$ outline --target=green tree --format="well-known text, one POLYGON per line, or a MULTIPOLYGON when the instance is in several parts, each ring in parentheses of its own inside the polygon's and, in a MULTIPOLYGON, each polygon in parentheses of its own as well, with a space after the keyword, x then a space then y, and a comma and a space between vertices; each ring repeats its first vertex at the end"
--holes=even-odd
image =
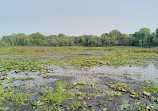
POLYGON ((148 44, 147 40, 150 35, 150 29, 148 28, 144 28, 140 29, 136 34, 136 37, 138 41, 140 46, 144 45, 142 46, 147 45, 148 45, 148 44))
POLYGON ((122 43, 120 42, 122 38, 122 35, 120 31, 116 30, 112 30, 109 34, 109 37, 111 37, 112 41, 111 40, 112 45, 122 45, 122 43))
POLYGON ((138 44, 138 43, 136 39, 133 34, 129 34, 127 38, 127 42, 128 44, 126 45, 131 46, 137 46, 138 44))
POLYGON ((10 46, 26 46, 27 44, 27 36, 23 33, 17 33, 19 34, 14 34, 7 36, 3 36, 2 41, 3 41, 10 46))
POLYGON ((152 45, 158 46, 158 29, 156 29, 156 30, 152 37, 152 42, 153 40, 152 45))
POLYGON ((156 29, 155 34, 156 32, 156 36, 158 39, 158 29, 156 29))
POLYGON ((115 37, 113 36, 117 37, 121 37, 121 32, 117 30, 112 30, 109 34, 110 37, 115 37))
POLYGON ((6 43, 4 41, 0 41, 0 46, 4 47, 5 45, 6 47, 6 43))
POLYGON ((10 46, 75 46, 73 45, 80 46, 90 47, 105 46, 138 46, 153 45, 158 46, 158 29, 156 29, 156 31, 150 34, 150 29, 148 28, 143 28, 133 34, 121 34, 121 32, 117 30, 113 30, 109 33, 103 33, 101 36, 101 37, 95 35, 91 35, 73 36, 67 36, 61 33, 62 34, 46 36, 41 34, 39 32, 28 35, 26 35, 23 33, 14 34, 7 36, 3 36, 0 43, 1 46, 5 45, 10 46))
POLYGON ((43 46, 44 44, 43 45, 45 37, 45 36, 38 32, 36 33, 32 33, 34 34, 29 35, 29 45, 32 46, 43 46))

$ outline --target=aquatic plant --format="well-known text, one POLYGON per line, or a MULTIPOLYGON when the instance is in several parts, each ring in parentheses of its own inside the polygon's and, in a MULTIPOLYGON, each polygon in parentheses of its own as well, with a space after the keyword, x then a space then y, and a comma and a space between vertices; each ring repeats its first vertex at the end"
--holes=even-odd
POLYGON ((56 84, 56 88, 54 88, 54 90, 50 88, 48 89, 44 89, 42 93, 43 100, 47 102, 48 103, 59 102, 59 103, 63 101, 66 101, 67 99, 71 99, 74 95, 72 92, 68 91, 65 89, 67 86, 67 82, 59 81, 57 81, 56 84))
POLYGON ((108 86, 115 90, 121 91, 124 92, 129 92, 131 89, 127 86, 120 83, 116 84, 107 83, 108 86))
MULTIPOLYGON (((23 105, 27 103, 30 99, 30 94, 25 92, 19 92, 21 93, 16 92, 10 96, 9 99, 10 100, 16 105, 23 105)), ((9 94, 11 94, 10 92, 9 94)))
POLYGON ((148 95, 150 94, 148 93, 153 93, 157 95, 158 95, 158 85, 145 85, 143 88, 144 91, 148 92, 147 96, 148 95))
POLYGON ((88 106, 86 101, 81 102, 79 101, 73 101, 71 102, 71 106, 73 110, 73 111, 80 110, 78 109, 82 110, 86 110, 88 106))
POLYGON ((130 96, 131 97, 135 99, 137 98, 138 100, 142 95, 142 94, 135 91, 131 93, 130 96))

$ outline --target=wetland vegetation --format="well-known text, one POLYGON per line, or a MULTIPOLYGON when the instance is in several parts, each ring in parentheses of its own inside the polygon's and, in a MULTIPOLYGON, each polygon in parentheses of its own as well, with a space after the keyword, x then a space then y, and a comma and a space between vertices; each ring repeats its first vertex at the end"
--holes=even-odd
POLYGON ((135 111, 145 111, 152 110, 150 111, 158 110, 158 47, 148 48, 128 47, 122 46, 118 47, 79 47, 74 47, 0 47, 0 110, 5 111, 13 111, 17 110, 30 111, 96 111, 108 111, 121 110, 128 111, 130 110, 135 111))

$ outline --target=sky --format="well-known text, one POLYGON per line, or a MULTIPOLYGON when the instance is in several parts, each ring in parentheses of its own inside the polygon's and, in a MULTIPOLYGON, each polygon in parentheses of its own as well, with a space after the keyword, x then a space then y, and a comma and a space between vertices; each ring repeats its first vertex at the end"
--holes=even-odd
POLYGON ((108 32, 108 33, 114 29, 118 30, 122 33, 133 33, 144 27, 150 28, 153 33, 158 26, 158 0, 0 0, 0 37, 14 33, 22 33, 29 34, 39 32, 45 35, 56 35, 60 33, 67 35, 72 35, 74 36, 87 34, 100 35, 103 33, 108 32))

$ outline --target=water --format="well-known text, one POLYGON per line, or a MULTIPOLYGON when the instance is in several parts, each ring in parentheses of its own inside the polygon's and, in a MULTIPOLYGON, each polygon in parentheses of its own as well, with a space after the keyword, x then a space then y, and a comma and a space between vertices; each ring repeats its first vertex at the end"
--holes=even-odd
MULTIPOLYGON (((158 84, 158 68, 157 61, 154 61, 145 66, 136 66, 132 67, 126 66, 121 66, 116 68, 111 66, 106 66, 89 68, 87 67, 80 68, 76 68, 68 66, 67 68, 62 68, 58 66, 49 66, 50 70, 48 70, 48 75, 51 77, 45 78, 44 78, 38 75, 41 72, 28 72, 27 71, 28 75, 24 74, 27 72, 22 72, 16 73, 13 71, 9 72, 10 74, 6 76, 12 78, 17 78, 22 77, 24 78, 28 76, 30 77, 34 77, 34 79, 32 80, 23 80, 25 81, 20 80, 16 80, 12 82, 8 83, 3 82, 2 85, 6 87, 11 86, 13 86, 20 87, 20 91, 24 91, 26 87, 32 92, 42 92, 42 90, 46 87, 54 87, 55 84, 54 84, 56 80, 60 80, 64 79, 68 81, 71 84, 75 82, 85 82, 89 84, 96 84, 100 87, 96 87, 96 89, 92 87, 88 87, 88 94, 89 92, 91 93, 96 90, 100 92, 100 93, 97 94, 100 96, 99 100, 102 99, 102 95, 104 97, 109 97, 103 93, 101 93, 106 91, 106 94, 112 90, 107 86, 106 85, 106 80, 110 78, 115 81, 111 82, 116 82, 125 83, 130 81, 134 81, 138 83, 139 86, 139 82, 147 83, 158 84), (101 78, 103 78, 103 85, 101 82, 101 78)), ((121 100, 117 100, 119 101, 115 103, 118 103, 125 100, 132 102, 128 104, 134 104, 139 101, 137 101, 130 98, 128 93, 121 96, 121 100)), ((35 98, 33 93, 31 93, 31 102, 39 99, 40 101, 41 97, 40 96, 36 98, 35 98)), ((11 105, 9 105, 11 111, 16 110, 16 106, 11 105)), ((113 103, 110 101, 105 101, 107 105, 113 103)), ((27 105, 29 109, 33 109, 30 103, 29 105, 27 105)), ((147 100, 143 100, 148 102, 150 104, 154 104, 147 100)), ((41 71, 45 73, 46 70, 41 71)), ((127 103, 122 104, 127 105, 127 103)), ((107 100, 107 98, 104 99, 107 100)), ((132 85, 134 84, 129 84, 132 85)))
MULTIPOLYGON (((142 81, 149 83, 158 84, 158 70, 157 65, 153 64, 155 63, 150 62, 147 66, 143 67, 145 66, 133 66, 135 67, 124 66, 116 67, 118 68, 104 66, 102 67, 95 67, 90 69, 89 72, 90 73, 101 73, 102 75, 109 76, 109 77, 122 80, 124 76, 125 76, 132 79, 136 81, 139 81, 144 82, 142 81)), ((124 80, 126 79, 125 77, 124 80)))

